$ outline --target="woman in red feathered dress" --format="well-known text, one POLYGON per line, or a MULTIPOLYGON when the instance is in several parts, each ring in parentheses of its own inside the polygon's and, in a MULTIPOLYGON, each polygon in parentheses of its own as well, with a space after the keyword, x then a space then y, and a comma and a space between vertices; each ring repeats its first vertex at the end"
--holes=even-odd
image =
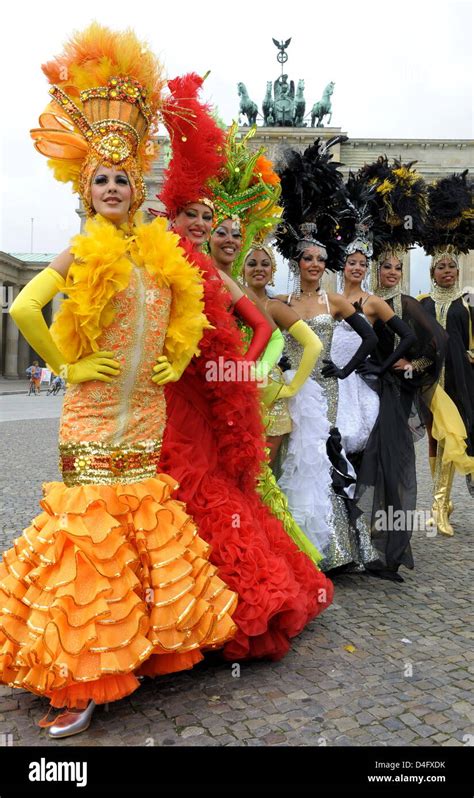
POLYGON ((235 638, 224 647, 224 656, 231 661, 265 657, 276 661, 287 653, 292 639, 333 600, 333 585, 296 546, 256 493, 256 482, 264 453, 264 434, 256 381, 211 379, 211 364, 233 364, 239 374, 238 364, 258 357, 270 335, 262 336, 260 328, 262 317, 229 278, 225 278, 199 249, 209 237, 212 225, 212 205, 205 195, 206 180, 217 173, 223 161, 224 135, 196 96, 202 82, 195 74, 169 83, 181 113, 170 114, 167 121, 173 140, 173 153, 160 197, 182 238, 181 244, 204 278, 205 313, 212 327, 206 330, 199 344, 200 356, 194 358, 178 382, 171 383, 166 387, 167 417, 160 466, 181 483, 177 494, 198 523, 201 536, 213 546, 210 559, 230 588, 238 592, 239 600, 233 619, 239 628, 235 638), (235 310, 254 328, 254 337, 245 356, 242 338, 232 311, 233 302, 235 310), (193 124, 187 123, 183 107, 191 111, 193 124))
POLYGON ((209 363, 218 363, 220 358, 236 363, 243 361, 241 336, 231 311, 231 298, 210 259, 195 250, 192 254, 195 265, 203 272, 205 283, 205 313, 213 328, 206 330, 200 344, 200 356, 193 360, 177 383, 169 384, 166 389, 167 417, 160 467, 179 481, 178 498, 184 502, 199 526, 200 534, 212 547, 210 559, 230 588, 238 592, 239 600, 233 619, 239 628, 235 638, 224 647, 224 657, 232 660, 266 657, 277 661, 289 650, 291 638, 300 633, 307 623, 332 601, 333 585, 296 546, 256 493, 256 479, 264 454, 264 438, 256 382, 208 381, 209 363))

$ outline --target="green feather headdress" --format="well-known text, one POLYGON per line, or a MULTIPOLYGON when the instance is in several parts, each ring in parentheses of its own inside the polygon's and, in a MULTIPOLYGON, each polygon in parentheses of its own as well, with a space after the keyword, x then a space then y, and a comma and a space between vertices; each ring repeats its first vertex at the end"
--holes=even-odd
POLYGON ((217 180, 212 181, 210 188, 215 209, 214 227, 226 219, 232 219, 239 222, 242 235, 242 248, 232 267, 233 276, 239 276, 246 253, 253 241, 263 241, 280 220, 281 210, 277 205, 281 193, 280 180, 271 163, 265 156, 265 147, 255 150, 250 150, 249 143, 258 129, 254 126, 243 136, 238 139, 238 125, 234 121, 227 135, 225 149, 226 162, 217 180))

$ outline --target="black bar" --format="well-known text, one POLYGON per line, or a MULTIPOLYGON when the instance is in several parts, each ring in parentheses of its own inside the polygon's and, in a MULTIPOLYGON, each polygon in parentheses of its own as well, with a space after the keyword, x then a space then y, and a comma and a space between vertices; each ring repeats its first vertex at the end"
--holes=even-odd
POLYGON ((472 749, 468 745, 461 747, 388 747, 368 748, 358 747, 233 747, 163 746, 134 748, 69 746, 59 746, 25 747, 16 746, 0 748, 0 798, 16 798, 20 796, 48 795, 52 796, 123 795, 139 798, 138 790, 146 789, 149 796, 201 795, 225 797, 229 795, 254 796, 312 796, 319 798, 334 796, 392 796, 424 798, 442 796, 453 798, 472 798, 472 749), (44 779, 40 781, 31 781, 29 775, 44 779), (72 778, 80 782, 86 780, 85 786, 79 786, 72 778), (60 775, 65 781, 49 780, 60 775), (73 770, 69 763, 78 763, 79 767, 73 770), (58 768, 56 763, 68 763, 58 768), (86 772, 82 763, 88 763, 86 772))

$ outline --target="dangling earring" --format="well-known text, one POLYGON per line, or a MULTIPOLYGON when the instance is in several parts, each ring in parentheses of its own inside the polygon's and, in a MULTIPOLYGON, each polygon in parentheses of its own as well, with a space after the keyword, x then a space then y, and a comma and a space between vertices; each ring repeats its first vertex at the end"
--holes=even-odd
POLYGON ((294 285, 294 293, 299 297, 301 294, 301 279, 300 270, 298 266, 298 270, 295 276, 294 285))
POLYGON ((341 295, 344 291, 345 285, 345 275, 344 271, 340 271, 337 273, 336 282, 336 292, 341 295))
POLYGON ((294 260, 290 260, 288 270, 287 291, 287 295, 294 294, 299 296, 301 292, 301 286, 300 271, 298 263, 294 260))

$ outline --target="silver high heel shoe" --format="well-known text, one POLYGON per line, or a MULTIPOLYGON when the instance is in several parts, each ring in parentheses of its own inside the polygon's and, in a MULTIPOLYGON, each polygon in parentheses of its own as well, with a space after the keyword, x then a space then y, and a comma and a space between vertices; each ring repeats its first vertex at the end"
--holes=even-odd
POLYGON ((66 710, 63 714, 59 715, 54 724, 50 726, 48 732, 50 737, 56 739, 62 738, 78 734, 84 731, 89 727, 96 704, 91 700, 85 710, 66 710))

